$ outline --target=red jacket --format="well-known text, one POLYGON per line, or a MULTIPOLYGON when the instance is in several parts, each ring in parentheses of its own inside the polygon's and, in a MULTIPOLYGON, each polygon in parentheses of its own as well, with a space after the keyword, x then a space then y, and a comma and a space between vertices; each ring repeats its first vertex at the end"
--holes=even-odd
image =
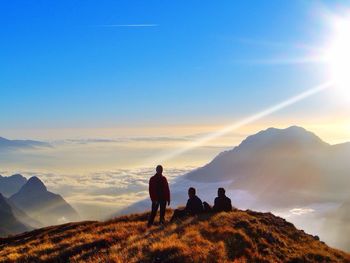
POLYGON ((152 176, 149 181, 149 191, 150 197, 153 202, 156 201, 166 201, 170 202, 170 192, 168 183, 166 178, 162 175, 157 175, 152 176))

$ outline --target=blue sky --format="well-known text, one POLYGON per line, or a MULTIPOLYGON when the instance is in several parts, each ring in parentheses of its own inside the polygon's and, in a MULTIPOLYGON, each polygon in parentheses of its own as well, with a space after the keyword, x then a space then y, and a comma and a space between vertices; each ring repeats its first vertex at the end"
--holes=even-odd
MULTIPOLYGON (((324 67, 313 64, 293 64, 265 63, 280 58, 304 57, 309 51, 303 45, 316 45, 324 40, 324 24, 319 11, 323 8, 338 9, 341 3, 310 1, 199 1, 2 1, 0 11, 0 74, 1 104, 0 123, 5 128, 29 128, 104 127, 142 123, 158 124, 223 122, 249 114, 296 94, 325 80, 324 67), (117 25, 136 25, 145 24, 151 26, 112 26, 117 25)), ((318 107, 316 98, 298 106, 295 112, 318 107)))

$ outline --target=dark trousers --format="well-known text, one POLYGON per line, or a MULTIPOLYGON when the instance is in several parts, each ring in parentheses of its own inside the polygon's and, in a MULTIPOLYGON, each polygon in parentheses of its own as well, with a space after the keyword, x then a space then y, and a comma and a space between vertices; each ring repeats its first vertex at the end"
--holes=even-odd
POLYGON ((164 223, 165 212, 166 208, 166 201, 154 201, 156 202, 152 202, 152 210, 149 218, 148 223, 149 226, 153 224, 155 218, 159 207, 160 207, 160 223, 164 223))
POLYGON ((176 209, 173 214, 172 219, 171 217, 171 222, 175 220, 183 218, 189 215, 188 211, 185 209, 176 209))

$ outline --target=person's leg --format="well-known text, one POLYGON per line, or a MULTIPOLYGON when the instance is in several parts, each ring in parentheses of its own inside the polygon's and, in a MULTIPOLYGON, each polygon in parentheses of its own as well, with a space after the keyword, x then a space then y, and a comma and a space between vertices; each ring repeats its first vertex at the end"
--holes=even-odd
POLYGON ((173 221, 179 218, 179 209, 175 209, 172 217, 170 221, 172 222, 173 221))
POLYGON ((173 221, 187 216, 187 211, 184 209, 176 209, 174 212, 174 213, 171 219, 171 223, 173 221))
POLYGON ((149 217, 148 224, 148 226, 151 226, 153 224, 155 217, 156 216, 159 205, 159 202, 152 202, 152 208, 151 213, 149 217))
POLYGON ((161 224, 165 222, 165 218, 166 206, 166 201, 162 201, 158 202, 160 203, 160 222, 161 224))

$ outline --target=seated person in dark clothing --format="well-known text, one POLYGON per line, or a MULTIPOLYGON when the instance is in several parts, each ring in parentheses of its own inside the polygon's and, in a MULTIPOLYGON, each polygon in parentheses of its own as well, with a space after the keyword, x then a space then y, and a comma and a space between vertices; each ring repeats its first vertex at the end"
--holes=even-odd
POLYGON ((204 210, 204 212, 223 212, 223 211, 227 212, 232 211, 232 208, 231 199, 226 196, 225 193, 225 189, 223 188, 218 188, 218 197, 216 197, 214 202, 214 206, 212 208, 207 202, 203 202, 204 210))
POLYGON ((225 189, 223 188, 218 188, 218 197, 215 198, 213 209, 214 212, 223 212, 223 211, 227 212, 232 211, 232 208, 231 199, 226 196, 225 193, 225 189))
POLYGON ((177 209, 175 210, 171 220, 172 221, 176 219, 184 217, 190 215, 197 215, 203 212, 203 204, 200 198, 196 195, 196 191, 195 188, 191 187, 190 189, 189 187, 188 194, 189 198, 187 202, 186 207, 183 209, 177 209))

